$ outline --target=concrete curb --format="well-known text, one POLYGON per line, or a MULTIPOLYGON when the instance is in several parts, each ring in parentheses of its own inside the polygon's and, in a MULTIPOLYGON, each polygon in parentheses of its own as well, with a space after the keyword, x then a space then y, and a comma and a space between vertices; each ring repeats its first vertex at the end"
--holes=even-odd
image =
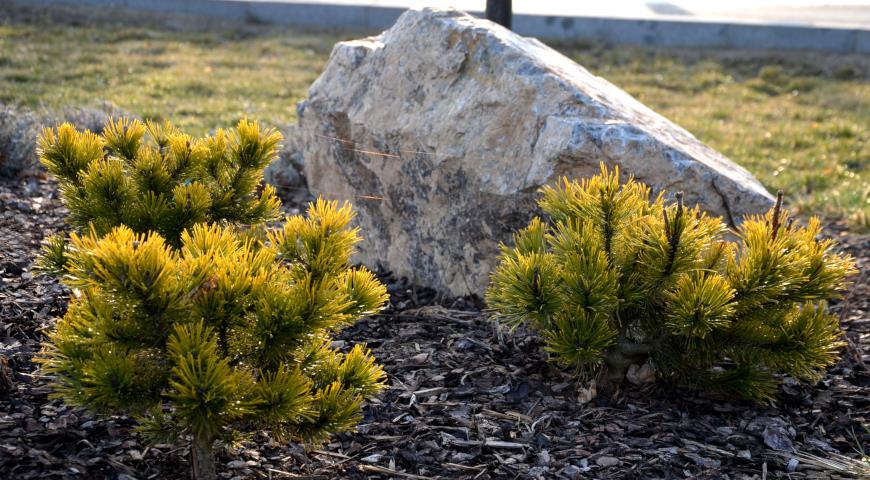
MULTIPOLYGON (((588 40, 619 44, 658 46, 757 49, 783 49, 814 50, 841 53, 870 54, 870 29, 831 28, 760 23, 740 23, 561 16, 517 14, 514 18, 514 30, 520 35, 559 40, 588 40)), ((306 27, 366 30, 379 30, 389 28, 405 9, 401 8, 359 5, 229 0, 11 0, 22 5, 42 5, 59 4, 101 7, 114 7, 170 14, 175 13, 205 16, 233 20, 306 27)), ((478 15, 482 12, 469 12, 478 15)))

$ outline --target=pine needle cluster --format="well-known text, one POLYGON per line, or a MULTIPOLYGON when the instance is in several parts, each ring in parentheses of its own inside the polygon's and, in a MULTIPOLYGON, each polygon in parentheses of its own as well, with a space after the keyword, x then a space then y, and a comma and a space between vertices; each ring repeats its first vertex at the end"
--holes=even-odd
POLYGON ((616 382, 622 381, 629 366, 651 361, 662 381, 755 400, 772 398, 777 388, 777 375, 784 373, 809 381, 818 380, 824 368, 837 361, 842 335, 837 318, 825 312, 825 302, 843 291, 846 277, 855 271, 850 257, 837 253, 831 240, 820 239, 821 225, 815 217, 805 226, 797 226, 782 207, 781 193, 775 207, 764 215, 747 217, 736 231, 737 242, 729 240, 725 223, 683 203, 679 193, 674 204, 666 204, 664 193, 651 200, 650 188, 631 179, 621 184, 618 169, 608 170, 603 164, 600 175, 579 182, 563 179, 558 186, 543 187, 539 205, 549 218, 549 222, 536 218, 514 236, 514 246, 503 245, 498 268, 493 272, 487 298, 495 319, 513 329, 524 323, 542 334, 552 359, 585 375, 616 382))
POLYGON ((139 415, 142 431, 157 441, 192 436, 194 477, 215 478, 212 443, 242 433, 267 429, 279 440, 318 441, 331 432, 352 428, 361 418, 361 402, 381 389, 386 375, 367 350, 358 345, 345 354, 332 346, 332 335, 363 316, 379 311, 388 299, 385 287, 370 271, 349 265, 354 246, 360 239, 358 229, 351 226, 354 215, 351 205, 319 200, 310 204, 306 215, 288 217, 272 228, 261 223, 275 216, 279 205, 269 187, 254 195, 263 167, 274 157, 279 135, 260 131, 255 123, 241 122, 235 132, 195 141, 167 126, 116 121, 102 138, 63 126, 55 131, 45 131, 40 143, 44 163, 58 176, 75 225, 84 228, 59 247, 63 280, 75 291, 66 314, 49 336, 39 360, 45 373, 52 376, 57 394, 70 403, 103 412, 123 412, 139 415), (151 131, 151 141, 142 141, 144 131, 151 131))

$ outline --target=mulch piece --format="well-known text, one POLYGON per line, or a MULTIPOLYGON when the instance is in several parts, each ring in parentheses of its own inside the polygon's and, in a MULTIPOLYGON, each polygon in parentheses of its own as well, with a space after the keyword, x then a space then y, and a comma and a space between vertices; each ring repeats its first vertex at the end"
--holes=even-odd
MULTIPOLYGON (((775 404, 759 405, 707 397, 697 393, 654 387, 630 387, 593 397, 586 385, 548 363, 539 338, 527 333, 502 334, 481 312, 479 303, 470 299, 446 300, 398 281, 390 281, 391 307, 381 315, 365 319, 340 334, 337 341, 346 348, 364 340, 389 373, 389 389, 365 406, 365 417, 356 432, 333 435, 328 443, 316 446, 280 445, 263 431, 237 445, 223 447, 218 455, 222 478, 303 478, 308 479, 425 478, 479 479, 492 478, 707 478, 716 479, 809 478, 818 472, 788 456, 794 449, 822 455, 832 451, 854 456, 857 448, 870 444, 870 374, 864 364, 870 360, 870 284, 866 276, 870 262, 870 236, 853 235, 835 224, 831 231, 863 267, 847 299, 832 306, 840 314, 850 344, 839 363, 814 387, 786 378, 775 404)), ((0 180, 0 474, 0 478, 137 479, 188 479, 187 451, 184 445, 145 445, 129 417, 97 416, 52 399, 45 379, 38 374, 32 358, 56 318, 64 314, 68 290, 51 279, 34 275, 31 268, 43 237, 64 227, 65 210, 59 200, 56 185, 46 179, 0 180)))

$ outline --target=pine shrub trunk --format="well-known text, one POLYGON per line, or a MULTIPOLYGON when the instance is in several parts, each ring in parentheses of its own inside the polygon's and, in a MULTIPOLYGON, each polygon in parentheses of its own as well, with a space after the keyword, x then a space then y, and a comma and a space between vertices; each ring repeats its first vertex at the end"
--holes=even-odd
POLYGON ((217 480, 216 463, 212 442, 194 435, 191 444, 191 472, 193 480, 217 480))

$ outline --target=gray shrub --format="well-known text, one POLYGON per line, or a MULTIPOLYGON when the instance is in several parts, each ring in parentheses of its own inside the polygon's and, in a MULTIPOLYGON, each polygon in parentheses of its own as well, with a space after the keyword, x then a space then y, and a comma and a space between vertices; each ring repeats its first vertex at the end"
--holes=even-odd
POLYGON ((0 177, 14 177, 34 173, 38 164, 36 150, 36 141, 42 124, 40 119, 31 111, 0 104, 0 177))
POLYGON ((97 102, 96 107, 65 108, 62 113, 50 112, 39 114, 24 107, 16 107, 0 103, 0 177, 11 178, 35 174, 40 168, 36 151, 36 141, 42 127, 52 127, 67 122, 71 123, 78 129, 101 133, 107 121, 113 117, 130 116, 126 113, 108 102, 97 102))

